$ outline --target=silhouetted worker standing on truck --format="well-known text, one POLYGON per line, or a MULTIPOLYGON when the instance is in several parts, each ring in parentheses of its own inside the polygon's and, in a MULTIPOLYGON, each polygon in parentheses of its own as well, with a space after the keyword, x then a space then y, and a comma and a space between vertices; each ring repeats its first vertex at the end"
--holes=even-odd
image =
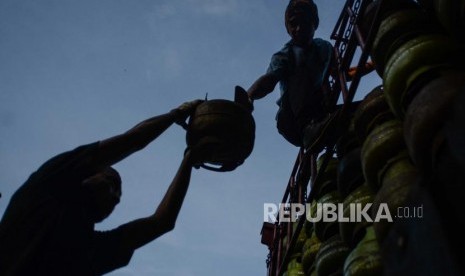
POLYGON ((200 145, 187 150, 176 174, 164 197, 153 215, 130 222, 110 231, 102 232, 94 231, 94 224, 107 218, 121 199, 121 180, 117 171, 110 167, 133 153, 142 149, 155 139, 175 122, 186 120, 200 102, 200 100, 185 103, 168 113, 145 120, 123 134, 105 140, 82 146, 54 157, 42 165, 13 195, 0 224, 0 275, 100 275, 128 264, 135 249, 139 248, 174 228, 176 220, 189 185, 192 166, 201 162, 201 158, 213 150, 200 145))
MULTIPOLYGON (((273 91, 279 82, 282 95, 278 101, 279 108, 276 118, 278 131, 288 141, 297 147, 303 147, 310 152, 320 152, 327 137, 335 134, 339 128, 338 113, 335 109, 335 103, 334 95, 330 95, 330 88, 328 78, 335 64, 332 44, 320 38, 314 38, 314 34, 319 25, 318 8, 312 0, 290 0, 285 12, 285 28, 292 39, 285 44, 283 48, 272 56, 267 72, 256 80, 248 90, 249 100, 253 107, 253 101, 264 97, 273 91)), ((368 62, 360 72, 363 76, 374 69, 372 62, 368 62)), ((346 74, 349 81, 355 74, 358 68, 350 68, 346 74)))
POLYGON ((331 64, 333 51, 331 43, 319 38, 314 38, 314 33, 319 24, 319 19, 316 5, 310 0, 290 0, 285 13, 285 23, 286 29, 291 39, 281 50, 273 55, 266 74, 257 79, 249 89, 248 94, 251 101, 262 98, 273 91, 277 83, 280 82, 281 96, 278 102, 279 110, 276 117, 278 130, 289 142, 297 146, 303 146, 307 149, 311 148, 314 141, 330 118, 326 105, 329 100, 322 90, 327 78, 331 64))

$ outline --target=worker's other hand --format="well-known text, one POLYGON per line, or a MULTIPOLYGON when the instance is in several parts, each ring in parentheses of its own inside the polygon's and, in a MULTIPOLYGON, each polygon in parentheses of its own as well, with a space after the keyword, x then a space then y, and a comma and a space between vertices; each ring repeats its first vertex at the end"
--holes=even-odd
POLYGON ((207 137, 202 139, 195 145, 186 149, 185 153, 185 157, 189 158, 189 160, 194 167, 199 167, 202 163, 212 161, 215 155, 220 151, 224 150, 222 144, 216 139, 212 137, 207 137))
MULTIPOLYGON (((364 76, 370 73, 374 70, 375 70, 375 65, 373 61, 369 61, 365 63, 365 64, 361 69, 361 76, 364 76)), ((347 74, 349 78, 353 78, 357 72, 357 67, 351 67, 350 69, 349 67, 347 74)))
POLYGON ((185 102, 178 107, 171 111, 175 113, 176 119, 175 121, 177 124, 184 125, 187 118, 193 114, 198 105, 204 102, 203 100, 196 100, 185 102))

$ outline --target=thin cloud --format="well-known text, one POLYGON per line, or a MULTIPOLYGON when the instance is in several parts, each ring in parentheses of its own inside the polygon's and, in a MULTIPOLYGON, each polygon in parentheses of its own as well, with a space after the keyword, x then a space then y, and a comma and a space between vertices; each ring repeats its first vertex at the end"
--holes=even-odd
POLYGON ((165 20, 174 17, 178 16, 181 14, 192 15, 193 13, 202 16, 220 16, 233 15, 237 14, 240 4, 239 6, 238 0, 190 0, 186 1, 171 1, 162 3, 158 2, 159 3, 154 4, 153 9, 150 13, 151 20, 155 19, 158 20, 165 20))
POLYGON ((229 15, 234 15, 237 10, 239 5, 237 0, 205 0, 201 1, 195 0, 189 0, 187 3, 196 11, 203 14, 208 15, 220 16, 229 15))
POLYGON ((155 7, 152 13, 152 15, 156 18, 165 19, 173 16, 176 15, 176 6, 171 2, 167 2, 169 3, 164 3, 155 7))

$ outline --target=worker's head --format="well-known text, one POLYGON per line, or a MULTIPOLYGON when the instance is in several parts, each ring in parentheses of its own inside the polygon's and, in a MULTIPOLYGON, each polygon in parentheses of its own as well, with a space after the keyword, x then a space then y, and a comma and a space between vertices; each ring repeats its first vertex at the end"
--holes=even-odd
POLYGON ((317 6, 313 2, 312 0, 290 0, 285 13, 285 23, 286 29, 288 33, 292 38, 294 43, 299 46, 305 46, 310 45, 314 35, 315 30, 318 28, 319 22, 317 6))
POLYGON ((111 167, 109 167, 100 172, 88 178, 83 182, 83 186, 86 187, 90 194, 91 202, 91 211, 95 223, 102 221, 111 214, 115 207, 119 203, 122 194, 121 183, 121 179, 119 173, 111 167))

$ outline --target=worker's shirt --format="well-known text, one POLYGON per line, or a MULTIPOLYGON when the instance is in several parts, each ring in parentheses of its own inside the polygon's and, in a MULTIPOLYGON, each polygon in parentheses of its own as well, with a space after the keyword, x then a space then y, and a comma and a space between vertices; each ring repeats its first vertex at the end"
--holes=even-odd
POLYGON ((331 43, 322 39, 314 38, 311 47, 307 49, 302 48, 293 44, 292 40, 286 44, 281 50, 273 55, 267 72, 272 74, 280 80, 281 96, 278 102, 280 109, 290 107, 295 118, 300 121, 300 127, 316 116, 324 116, 323 95, 321 88, 329 69, 332 53, 332 47, 331 43))
POLYGON ((93 143, 56 156, 45 163, 18 189, 11 199, 0 224, 0 275, 99 275, 123 266, 127 265, 132 255, 133 251, 124 250, 120 247, 121 235, 119 228, 106 232, 94 231, 94 225, 89 211, 90 201, 88 194, 82 186, 82 181, 95 174, 96 170, 89 165, 98 150, 98 143, 93 143))

